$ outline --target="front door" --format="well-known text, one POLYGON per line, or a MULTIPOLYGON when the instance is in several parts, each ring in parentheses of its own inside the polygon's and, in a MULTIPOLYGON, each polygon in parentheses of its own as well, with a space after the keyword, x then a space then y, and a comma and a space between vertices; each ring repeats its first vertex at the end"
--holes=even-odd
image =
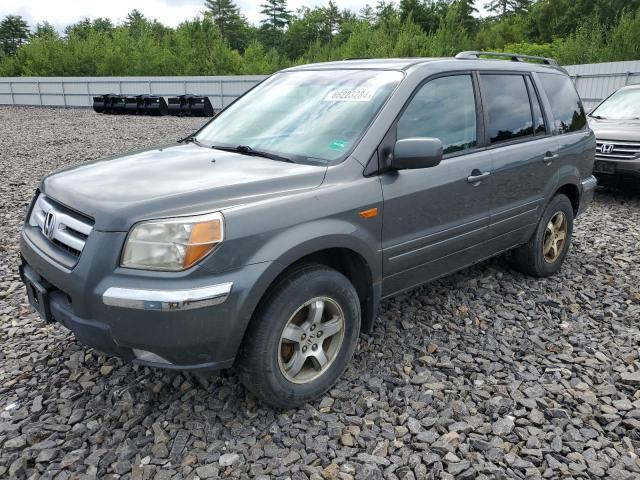
POLYGON ((479 120, 477 113, 478 85, 470 72, 433 78, 419 88, 401 115, 396 126, 396 139, 419 137, 435 137, 442 141, 445 154, 440 165, 427 169, 391 171, 383 174, 381 178, 384 202, 382 242, 383 250, 383 295, 390 295, 461 268, 483 257, 483 249, 489 238, 489 220, 492 191, 492 156, 490 152, 480 150, 479 120))

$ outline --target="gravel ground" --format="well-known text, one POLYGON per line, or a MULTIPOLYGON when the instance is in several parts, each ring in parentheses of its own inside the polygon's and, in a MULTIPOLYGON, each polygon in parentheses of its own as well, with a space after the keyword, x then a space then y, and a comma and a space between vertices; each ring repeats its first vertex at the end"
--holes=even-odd
POLYGON ((640 254, 640 197, 600 191, 594 204, 578 222, 573 246, 561 274, 548 280, 533 280, 510 270, 503 259, 495 259, 384 302, 373 335, 362 337, 355 359, 339 383, 323 398, 296 411, 279 412, 263 408, 244 392, 232 370, 208 377, 166 372, 128 365, 76 344, 72 336, 59 325, 45 326, 28 308, 17 271, 18 234, 25 209, 39 179, 52 170, 94 158, 186 135, 202 124, 204 119, 150 118, 100 116, 88 110, 38 109, 0 107, 0 174, 0 255, 0 478, 248 478, 444 478, 640 478, 640 254))

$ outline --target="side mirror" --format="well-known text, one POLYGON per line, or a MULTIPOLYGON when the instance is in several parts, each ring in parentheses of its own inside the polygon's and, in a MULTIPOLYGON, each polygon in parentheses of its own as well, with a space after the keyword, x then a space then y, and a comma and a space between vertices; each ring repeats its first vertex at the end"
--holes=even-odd
POLYGON ((436 166, 441 162, 443 154, 443 146, 441 140, 434 138, 425 138, 409 138, 398 140, 395 145, 391 164, 391 168, 396 170, 407 169, 416 169, 427 168, 436 166))

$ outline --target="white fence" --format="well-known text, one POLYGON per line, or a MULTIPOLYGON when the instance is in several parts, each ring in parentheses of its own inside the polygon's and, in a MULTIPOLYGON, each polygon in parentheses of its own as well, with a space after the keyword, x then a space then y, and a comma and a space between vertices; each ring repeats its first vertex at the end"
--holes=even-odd
MULTIPOLYGON (((165 96, 173 96, 189 93, 209 96, 214 108, 222 108, 257 83, 266 78, 262 76, 214 76, 168 77, 8 77, 0 78, 0 105, 26 105, 76 107, 92 106, 92 96, 110 93, 129 95, 150 94, 165 96)), ((591 109, 598 103, 619 88, 628 84, 640 83, 640 61, 631 61, 567 66, 566 68, 572 77, 587 109, 591 109)))
POLYGON ((200 76, 196 77, 8 77, 0 78, 0 104, 11 105, 59 106, 66 107, 83 107, 92 106, 92 96, 110 93, 129 95, 152 94, 168 97, 189 93, 209 96, 214 108, 223 107, 265 78, 264 76, 200 76))

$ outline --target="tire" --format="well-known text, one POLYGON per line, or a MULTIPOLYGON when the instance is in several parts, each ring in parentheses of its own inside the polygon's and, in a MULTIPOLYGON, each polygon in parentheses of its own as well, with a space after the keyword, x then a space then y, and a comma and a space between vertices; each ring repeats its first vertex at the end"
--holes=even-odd
POLYGON ((259 307, 247 330, 236 364, 242 384, 262 402, 276 408, 285 409, 297 407, 322 395, 332 386, 345 370, 354 353, 359 336, 361 320, 360 303, 356 290, 348 279, 339 272, 321 265, 307 265, 292 271, 281 278, 259 307), (341 326, 341 332, 332 333, 341 326), (291 341, 282 336, 296 338, 291 341), (342 324, 338 319, 342 313, 342 324), (323 355, 326 363, 322 365, 323 355))
POLYGON ((513 250, 511 260, 513 267, 520 272, 539 278, 543 278, 556 274, 561 268, 570 246, 573 230, 574 212, 572 203, 565 194, 556 194, 546 207, 535 231, 528 243, 513 250), (562 244, 556 243, 556 248, 547 248, 551 244, 547 243, 552 237, 550 231, 550 222, 554 219, 554 225, 558 224, 558 220, 562 215, 566 223, 564 228, 566 236, 562 244))

